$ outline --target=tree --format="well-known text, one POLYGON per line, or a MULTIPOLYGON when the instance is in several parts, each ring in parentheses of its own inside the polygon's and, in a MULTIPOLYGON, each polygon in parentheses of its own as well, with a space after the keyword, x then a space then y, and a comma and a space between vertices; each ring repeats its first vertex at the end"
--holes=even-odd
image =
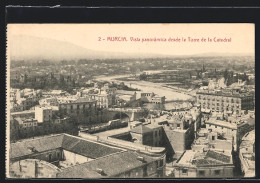
POLYGON ((140 74, 139 79, 142 80, 146 80, 147 79, 147 75, 145 74, 140 74))

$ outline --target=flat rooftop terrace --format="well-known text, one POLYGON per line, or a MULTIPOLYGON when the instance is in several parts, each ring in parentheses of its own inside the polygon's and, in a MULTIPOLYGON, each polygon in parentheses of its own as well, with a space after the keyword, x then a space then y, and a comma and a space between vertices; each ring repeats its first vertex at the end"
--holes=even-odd
POLYGON ((106 137, 115 135, 123 133, 130 131, 129 127, 123 127, 125 128, 114 129, 101 132, 91 134, 97 136, 106 137))

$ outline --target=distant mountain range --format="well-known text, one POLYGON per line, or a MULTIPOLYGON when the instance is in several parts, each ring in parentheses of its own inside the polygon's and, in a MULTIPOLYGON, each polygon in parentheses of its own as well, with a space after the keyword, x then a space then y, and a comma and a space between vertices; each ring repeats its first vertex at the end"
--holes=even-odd
POLYGON ((221 56, 225 57, 234 56, 254 56, 254 53, 223 53, 211 52, 207 52, 209 53, 197 54, 191 55, 189 56, 198 57, 212 57, 210 56, 214 57, 218 57, 221 56))
POLYGON ((40 38, 31 36, 27 36, 23 35, 24 36, 14 36, 10 42, 10 55, 12 60, 36 60, 43 59, 56 61, 59 60, 84 59, 111 59, 116 58, 120 59, 131 58, 155 58, 178 57, 197 57, 220 56, 246 56, 244 55, 255 56, 252 54, 247 54, 243 53, 239 54, 229 53, 210 53, 190 55, 166 55, 160 54, 138 53, 133 53, 111 52, 97 51, 84 48, 80 46, 75 45, 71 43, 45 38, 40 38))

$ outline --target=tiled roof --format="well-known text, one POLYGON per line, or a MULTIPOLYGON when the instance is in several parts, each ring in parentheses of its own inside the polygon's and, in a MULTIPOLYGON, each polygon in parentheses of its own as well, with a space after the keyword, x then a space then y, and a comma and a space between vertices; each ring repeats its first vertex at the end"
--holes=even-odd
POLYGON ((223 154, 222 153, 218 153, 214 151, 208 151, 205 157, 206 158, 212 158, 216 160, 220 161, 224 163, 230 163, 231 159, 231 157, 223 154))
POLYGON ((14 143, 11 144, 10 157, 11 158, 23 157, 23 156, 32 154, 35 152, 31 152, 30 148, 34 148, 37 152, 41 152, 53 149, 62 148, 64 149, 93 159, 108 155, 114 153, 122 151, 121 149, 89 141, 76 137, 65 134, 57 134, 59 135, 47 136, 40 137, 33 139, 29 139, 14 143))
POLYGON ((231 156, 220 153, 213 151, 209 150, 206 152, 195 152, 191 150, 186 150, 185 152, 180 158, 177 162, 177 166, 198 166, 196 167, 205 166, 224 165, 230 165, 232 164, 232 160, 231 156))
POLYGON ((65 169, 61 171, 61 172, 57 174, 57 178, 102 178, 102 175, 95 171, 87 170, 89 169, 79 166, 73 166, 75 167, 65 169))
POLYGON ((64 169, 64 173, 59 174, 58 177, 65 178, 67 177, 72 178, 89 178, 89 176, 88 172, 93 172, 89 175, 96 177, 94 178, 105 177, 113 177, 119 174, 130 170, 134 168, 142 166, 145 163, 149 163, 153 161, 154 160, 150 157, 142 154, 142 155, 136 152, 128 151, 124 151, 126 152, 123 152, 104 157, 94 160, 78 165, 64 169), (98 169, 103 170, 104 174, 103 175, 99 174, 98 177, 95 173, 98 169), (144 157, 144 162, 141 161, 136 158, 141 157, 139 156, 144 157))
POLYGON ((56 149, 61 147, 64 134, 58 134, 60 135, 50 136, 46 136, 38 138, 33 139, 29 139, 21 141, 22 142, 11 143, 10 158, 14 158, 21 157, 35 153, 30 150, 30 148, 34 147, 37 152, 41 152, 53 149, 56 149))
POLYGON ((216 165, 221 163, 217 163, 216 161, 204 159, 195 159, 197 160, 192 160, 192 164, 195 164, 197 166, 212 165, 216 165))
POLYGON ((77 100, 70 102, 73 103, 83 103, 90 102, 94 102, 94 101, 87 98, 78 98, 77 100))
POLYGON ((71 136, 65 135, 63 139, 62 146, 63 149, 85 156, 86 156, 93 159, 108 155, 114 153, 122 151, 121 149, 110 147, 112 146, 106 146, 106 145, 93 142, 85 140, 71 136))

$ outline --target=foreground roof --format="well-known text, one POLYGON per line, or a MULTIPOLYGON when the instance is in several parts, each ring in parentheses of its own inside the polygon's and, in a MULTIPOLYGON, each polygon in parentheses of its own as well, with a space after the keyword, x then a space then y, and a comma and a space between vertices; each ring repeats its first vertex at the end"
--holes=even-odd
POLYGON ((43 152, 49 150, 60 148, 94 159, 114 153, 122 151, 121 149, 96 142, 92 141, 85 140, 85 139, 73 136, 66 134, 59 134, 55 135, 52 135, 40 137, 33 139, 29 139, 23 140, 19 142, 13 143, 11 143, 10 156, 11 159, 21 157, 39 152, 43 152), (31 150, 33 147, 34 151, 31 150))
POLYGON ((57 175, 57 177, 62 178, 89 178, 89 177, 97 178, 104 177, 102 178, 108 177, 112 177, 137 167, 141 167, 144 164, 150 163, 154 160, 150 157, 142 154, 140 157, 140 153, 135 152, 131 151, 123 151, 125 152, 120 152, 115 154, 106 156, 78 165, 64 169, 62 172, 57 175), (141 157, 144 158, 144 161, 137 159, 141 157), (103 173, 98 173, 98 170, 102 170, 103 173))

